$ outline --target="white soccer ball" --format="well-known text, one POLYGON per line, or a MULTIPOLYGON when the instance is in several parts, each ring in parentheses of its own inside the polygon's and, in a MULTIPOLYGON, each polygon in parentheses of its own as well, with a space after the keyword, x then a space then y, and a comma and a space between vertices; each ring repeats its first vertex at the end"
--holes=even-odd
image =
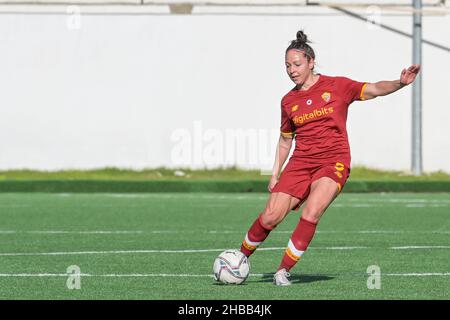
POLYGON ((221 282, 225 284, 240 284, 244 282, 247 278, 249 274, 250 268, 249 262, 247 258, 243 253, 238 250, 232 249, 223 251, 215 260, 213 267, 214 276, 215 280, 221 282))

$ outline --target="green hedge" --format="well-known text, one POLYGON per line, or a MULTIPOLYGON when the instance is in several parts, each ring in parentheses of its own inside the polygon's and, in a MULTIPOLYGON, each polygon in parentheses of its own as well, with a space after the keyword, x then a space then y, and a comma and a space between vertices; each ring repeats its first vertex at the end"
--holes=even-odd
MULTIPOLYGON (((0 192, 45 192, 54 193, 63 192, 86 193, 102 192, 107 193, 130 193, 153 192, 267 192, 267 182, 246 180, 240 181, 133 181, 89 180, 7 180, 5 181, 0 181, 0 192)), ((450 192, 450 181, 406 181, 402 182, 396 181, 356 181, 348 181, 344 188, 344 192, 427 192, 450 192)))

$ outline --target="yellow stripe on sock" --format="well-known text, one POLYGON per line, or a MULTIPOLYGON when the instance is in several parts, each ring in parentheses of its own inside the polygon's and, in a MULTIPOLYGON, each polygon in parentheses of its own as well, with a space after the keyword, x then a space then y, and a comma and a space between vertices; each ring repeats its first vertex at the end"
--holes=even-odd
POLYGON ((256 250, 257 246, 252 246, 250 245, 244 240, 242 244, 245 248, 252 251, 256 250))
POLYGON ((301 257, 297 256, 291 252, 293 251, 290 250, 290 248, 287 248, 285 252, 286 252, 286 253, 291 259, 295 261, 299 261, 301 257))

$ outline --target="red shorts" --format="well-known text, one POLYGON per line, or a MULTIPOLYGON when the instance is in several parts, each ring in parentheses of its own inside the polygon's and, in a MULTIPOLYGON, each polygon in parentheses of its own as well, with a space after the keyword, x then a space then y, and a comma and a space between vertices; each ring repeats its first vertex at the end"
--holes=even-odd
POLYGON ((281 192, 289 194, 301 200, 300 203, 292 210, 298 210, 302 203, 305 201, 309 194, 311 184, 316 180, 323 177, 328 177, 334 180, 337 184, 339 191, 341 191, 345 184, 350 174, 350 169, 347 164, 350 161, 339 161, 322 164, 313 163, 309 163, 293 158, 291 158, 282 173, 278 182, 272 190, 272 192, 281 192))

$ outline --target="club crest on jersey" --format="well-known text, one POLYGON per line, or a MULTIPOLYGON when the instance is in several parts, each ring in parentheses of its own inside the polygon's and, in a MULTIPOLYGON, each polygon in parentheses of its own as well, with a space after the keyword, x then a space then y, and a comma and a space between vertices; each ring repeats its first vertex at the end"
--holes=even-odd
POLYGON ((293 107, 292 105, 291 111, 294 112, 298 110, 298 105, 294 105, 293 107))
POLYGON ((331 97, 331 96, 330 92, 324 92, 321 97, 322 97, 322 98, 325 102, 329 102, 329 101, 331 97))

